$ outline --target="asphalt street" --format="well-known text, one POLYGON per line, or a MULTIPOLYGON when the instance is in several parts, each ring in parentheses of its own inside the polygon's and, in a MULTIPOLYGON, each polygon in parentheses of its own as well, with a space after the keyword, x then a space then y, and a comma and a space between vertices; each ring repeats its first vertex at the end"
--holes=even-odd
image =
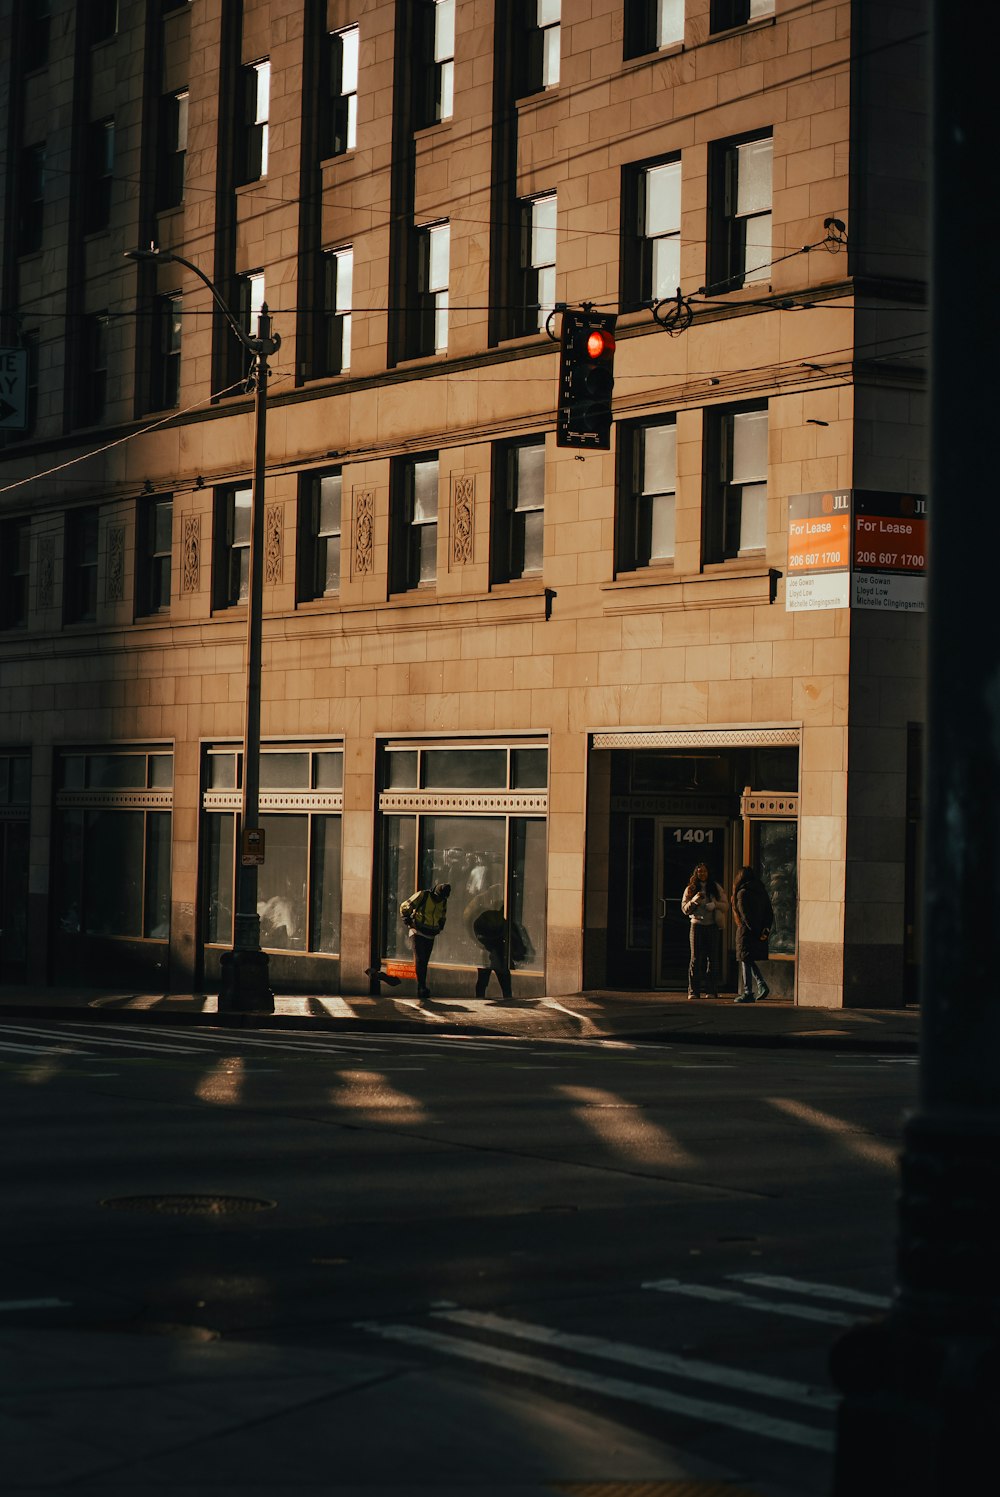
POLYGON ((7 1223, 0 1255, 0 1338, 3 1446, 10 1456, 7 1491, 210 1492, 528 1494, 562 1491, 665 1492, 753 1491, 765 1497, 811 1497, 827 1487, 835 1405, 825 1365, 831 1343, 849 1324, 884 1307, 891 1287, 896 1155, 902 1111, 914 1101, 914 1056, 748 1050, 619 1041, 155 1028, 152 1024, 21 1020, 0 1024, 0 1072, 7 1223))

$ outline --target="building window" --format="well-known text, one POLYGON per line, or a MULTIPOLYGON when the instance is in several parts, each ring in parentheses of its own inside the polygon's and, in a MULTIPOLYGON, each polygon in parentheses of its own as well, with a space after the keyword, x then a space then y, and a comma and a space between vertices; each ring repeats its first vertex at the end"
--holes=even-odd
POLYGON ((63 587, 64 591, 64 622, 68 624, 95 622, 97 607, 98 537, 99 511, 96 505, 67 512, 64 539, 63 587))
POLYGON ((445 223, 422 227, 417 232, 417 274, 418 288, 417 325, 412 356, 417 357, 446 351, 448 344, 448 322, 450 239, 450 225, 445 223))
POLYGON ((136 565, 136 616, 146 616, 169 611, 171 595, 172 531, 172 496, 143 497, 139 502, 137 518, 136 565))
POLYGON ((300 476, 299 502, 298 575, 298 596, 300 602, 338 596, 340 588, 342 478, 340 469, 322 473, 308 473, 300 476))
POLYGON ((772 255, 772 139, 769 135, 741 142, 722 143, 712 148, 710 202, 709 278, 712 290, 732 290, 748 284, 768 281, 772 255))
POLYGON ((392 539, 391 567, 393 591, 404 592, 436 584, 439 463, 435 453, 394 460, 391 485, 392 539))
POLYGON ((45 142, 25 146, 21 153, 18 231, 17 246, 19 255, 37 252, 42 246, 44 213, 46 148, 45 142))
POLYGON ((57 765, 55 845, 55 902, 57 929, 61 936, 93 936, 166 941, 169 936, 173 754, 167 747, 129 748, 61 753, 57 765))
POLYGON ((454 98, 455 0, 427 0, 415 6, 414 35, 416 59, 413 70, 413 118, 415 129, 426 128, 453 116, 454 98))
POLYGON ((681 224, 681 163, 679 159, 637 169, 627 168, 624 183, 623 241, 621 258, 623 277, 622 306, 634 308, 674 297, 680 284, 681 224))
POLYGON ((118 33, 118 0, 90 0, 87 9, 90 27, 89 40, 92 46, 112 38, 118 33))
POLYGON ((541 576, 543 562, 545 453, 544 438, 500 444, 495 448, 493 531, 493 581, 498 582, 541 576))
POLYGON ((675 417, 671 416, 653 421, 635 423, 620 430, 619 462, 618 569, 625 571, 673 561, 675 550, 676 444, 675 417))
POLYGON ((166 96, 161 101, 159 149, 157 167, 156 202, 157 212, 177 208, 183 202, 188 130, 189 94, 186 89, 166 96))
POLYGON ((717 32, 745 25, 751 21, 775 15, 775 0, 711 0, 710 13, 710 32, 717 32))
POLYGON ((555 302, 555 283, 557 200, 555 193, 521 202, 520 268, 522 312, 515 334, 525 334, 543 329, 555 302))
POLYGON ((245 184, 267 175, 268 167, 268 133, 270 78, 270 60, 262 60, 242 68, 243 110, 242 159, 239 165, 239 180, 245 184))
POLYGON ((528 15, 526 33, 523 37, 524 50, 521 66, 522 84, 519 92, 527 94, 556 86, 560 79, 561 31, 561 0, 522 0, 528 15))
POLYGON ((625 0, 625 25, 624 58, 641 56, 669 46, 684 43, 684 0, 625 0))
POLYGON ((93 122, 88 126, 86 188, 84 207, 84 232, 96 232, 107 228, 110 223, 115 150, 115 119, 108 118, 93 122))
POLYGON ((350 368, 351 352, 353 277, 354 254, 350 246, 325 253, 322 257, 323 278, 322 321, 318 339, 319 367, 316 372, 321 375, 331 375, 345 372, 350 368))
POLYGON ((252 487, 247 485, 217 490, 216 495, 214 567, 213 571, 215 608, 223 609, 246 603, 249 595, 249 583, 252 505, 252 487))
MULTIPOLYGON (((258 321, 264 305, 266 293, 264 271, 252 271, 234 278, 233 305, 240 325, 247 338, 257 337, 258 321)), ((227 382, 231 385, 243 384, 247 380, 254 358, 235 335, 228 323, 224 322, 221 326, 227 382)))
POLYGON ((182 325, 182 297, 178 295, 165 295, 156 298, 154 317, 154 360, 152 402, 152 409, 170 409, 179 405, 182 325))
POLYGON ((356 25, 326 34, 328 107, 325 112, 321 143, 321 155, 325 157, 335 156, 355 148, 357 143, 357 100, 359 60, 359 27, 356 25))
POLYGON ((413 960, 398 907, 415 889, 446 881, 452 885, 447 925, 435 942, 434 965, 481 967, 483 950, 475 938, 474 920, 486 909, 499 911, 504 921, 510 969, 538 972, 544 968, 546 879, 547 752, 545 744, 416 745, 405 741, 387 744, 382 756, 379 806, 382 818, 379 947, 382 960, 413 960), (436 791, 450 804, 447 813, 425 810, 427 789, 436 791), (480 812, 484 789, 490 792, 491 815, 480 812), (531 812, 524 810, 530 792, 531 812))
POLYGON ((84 316, 81 332, 81 357, 78 373, 77 395, 80 424, 86 426, 99 424, 104 418, 106 410, 108 374, 108 318, 105 312, 84 316))
POLYGON ((19 629, 27 627, 29 593, 30 519, 19 517, 4 521, 0 530, 0 625, 0 629, 19 629))
POLYGON ((24 68, 29 72, 45 67, 49 62, 50 39, 51 0, 31 0, 23 8, 24 42, 24 68))
POLYGON ((752 555, 762 555, 766 548, 767 520, 768 412, 765 404, 739 409, 717 409, 706 412, 706 450, 707 454, 704 553, 706 562, 717 562, 752 555))
MULTIPOLYGON (((340 747, 263 744, 260 761, 260 826, 265 835, 266 859, 258 874, 258 908, 261 918, 260 945, 267 950, 290 953, 336 955, 340 949, 341 880, 341 827, 343 799, 343 753, 340 747)), ((221 745, 208 750, 202 803, 205 814, 203 908, 206 945, 226 947, 232 946, 236 847, 236 816, 230 808, 232 791, 242 782, 242 755, 235 747, 221 745)))

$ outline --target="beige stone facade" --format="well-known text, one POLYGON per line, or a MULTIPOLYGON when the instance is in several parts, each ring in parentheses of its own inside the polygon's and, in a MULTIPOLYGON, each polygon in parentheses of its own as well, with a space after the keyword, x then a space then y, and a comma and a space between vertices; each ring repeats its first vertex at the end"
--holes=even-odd
MULTIPOLYGON (((171 10, 125 2, 106 37, 79 35, 81 7, 54 0, 42 63, 26 68, 30 8, 1 0, 0 28, 13 36, 0 85, 9 134, 3 250, 3 346, 31 346, 30 426, 0 447, 5 626, 0 632, 0 828, 7 840, 0 980, 61 981, 85 969, 110 982, 126 973, 181 991, 214 983, 231 903, 233 805, 223 766, 243 735, 246 606, 239 596, 239 508, 253 465, 253 403, 233 376, 233 337, 204 287, 178 262, 136 265, 123 252, 153 242, 195 262, 235 305, 257 274, 281 341, 268 390, 262 735, 273 769, 263 893, 295 907, 268 940, 276 986, 359 994, 373 960, 402 959, 395 898, 410 878, 459 877, 450 926, 495 871, 511 933, 516 993, 686 985, 677 868, 706 854, 727 884, 748 855, 784 886, 771 985, 803 1005, 902 1003, 913 973, 922 631, 919 611, 788 608, 790 498, 847 491, 925 496, 922 139, 918 6, 886 0, 779 0, 722 29, 739 8, 685 0, 682 36, 656 44, 656 4, 561 0, 557 81, 518 73, 540 39, 534 5, 456 0, 450 57, 447 3, 421 38, 421 8, 380 0, 195 0, 171 10), (553 301, 619 312, 610 451, 556 446, 557 343, 517 321, 547 284, 553 301), (654 320, 648 255, 676 264, 694 322, 674 337, 654 320), (265 171, 246 181, 246 78, 269 61, 265 171), (313 563, 334 547, 309 505, 321 477, 340 483, 339 579, 319 588, 313 563), (173 114, 183 93, 188 122, 180 201, 161 208, 173 114), (556 201, 554 279, 530 280, 548 242, 530 232, 530 200, 556 201), (324 120, 346 118, 353 27, 358 57, 354 143, 327 151, 324 120), (446 307, 434 304, 425 227, 448 224, 446 307), (764 416, 767 470, 740 473, 741 416, 764 416), (114 139, 106 222, 92 224, 101 176, 94 126, 111 119, 114 139), (743 220, 744 146, 770 142, 769 173, 743 220), (543 444, 542 521, 524 519, 519 475, 543 444), (436 539, 421 528, 412 492, 437 459, 436 539), (331 287, 333 251, 354 251, 348 323, 331 287), (151 585, 157 513, 169 526, 167 596, 151 585), (679 210, 652 198, 659 166, 679 169, 679 210), (164 297, 179 294, 180 355, 161 337, 164 297), (323 339, 349 327, 349 363, 331 373, 323 339), (676 459, 666 479, 647 456, 668 430, 676 459), (31 221, 33 171, 45 147, 39 227, 31 221), (130 867, 99 894, 103 857, 130 867), (431 553, 421 581, 405 569, 419 544, 431 553), (425 123, 426 86, 452 111, 425 123)), ((471 993, 477 952, 467 927, 434 969, 437 990, 471 993)))

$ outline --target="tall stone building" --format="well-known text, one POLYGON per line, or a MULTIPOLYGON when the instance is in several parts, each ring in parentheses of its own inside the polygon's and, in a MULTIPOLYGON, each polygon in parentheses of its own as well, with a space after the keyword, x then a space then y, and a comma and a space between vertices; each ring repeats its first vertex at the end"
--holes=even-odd
POLYGON ((265 302, 282 343, 270 366, 264 503, 260 917, 277 990, 367 993, 366 967, 406 956, 397 905, 417 884, 448 878, 452 913, 434 952, 434 991, 471 995, 478 960, 472 913, 490 902, 506 915, 516 994, 568 994, 587 988, 686 989, 687 931, 679 895, 697 861, 728 885, 744 861, 761 869, 776 909, 769 982, 802 1005, 895 1004, 911 994, 916 924, 924 510, 925 22, 915 0, 98 0, 0 0, 0 103, 4 132, 0 370, 0 981, 108 981, 211 991, 233 934, 254 422, 245 350, 202 282, 179 261, 125 258, 152 244, 197 266, 250 334, 265 302), (618 313, 611 450, 556 445, 561 304, 618 313))

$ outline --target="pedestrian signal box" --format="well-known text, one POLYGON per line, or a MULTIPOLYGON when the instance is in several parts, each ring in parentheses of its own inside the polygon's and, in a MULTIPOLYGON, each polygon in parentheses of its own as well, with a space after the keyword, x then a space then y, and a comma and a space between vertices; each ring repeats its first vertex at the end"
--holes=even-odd
POLYGON ((612 419, 616 315, 591 311, 566 309, 562 315, 560 366, 556 446, 600 450, 609 450, 612 419))

